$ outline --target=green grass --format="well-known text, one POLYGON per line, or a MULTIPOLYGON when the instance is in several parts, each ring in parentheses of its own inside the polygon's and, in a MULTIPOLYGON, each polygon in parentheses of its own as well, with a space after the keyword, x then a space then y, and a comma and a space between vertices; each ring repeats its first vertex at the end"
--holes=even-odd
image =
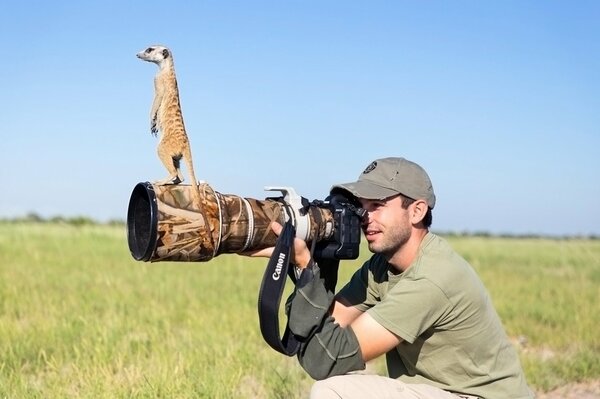
POLYGON ((599 332, 600 314, 600 240, 503 239, 493 238, 472 238, 455 238, 451 240, 454 246, 475 268, 488 288, 509 335, 520 339, 524 344, 520 345, 522 362, 530 384, 544 390, 569 382, 600 378, 600 336, 599 332))
MULTIPOLYGON (((128 252, 124 228, 116 226, 0 223, 0 398, 144 398, 173 397, 218 398, 305 398, 312 382, 293 359, 280 355, 267 346, 260 335, 256 306, 258 289, 266 260, 224 255, 205 263, 142 263, 133 261, 128 252)), ((600 340, 596 331, 600 313, 597 297, 600 284, 600 241, 475 238, 450 237, 450 241, 474 266, 488 287, 509 335, 528 341, 520 353, 529 383, 536 389, 547 389, 566 382, 600 377, 600 340)), ((344 282, 363 260, 342 263, 340 281, 344 282)), ((383 372, 383 362, 378 362, 374 368, 383 372)), ((361 259, 368 257, 368 251, 362 251, 361 259)))

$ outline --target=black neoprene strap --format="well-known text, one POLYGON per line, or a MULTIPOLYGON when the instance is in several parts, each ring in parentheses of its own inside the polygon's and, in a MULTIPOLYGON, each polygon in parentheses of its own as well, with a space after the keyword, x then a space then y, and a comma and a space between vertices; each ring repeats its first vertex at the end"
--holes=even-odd
POLYGON ((288 274, 295 283, 295 276, 293 270, 289 268, 289 263, 295 235, 295 228, 289 220, 284 226, 282 231, 276 243, 273 253, 268 262, 263 278, 259 294, 258 303, 258 308, 260 327, 263 337, 270 346, 277 351, 288 356, 292 356, 296 354, 300 347, 299 343, 291 333, 287 325, 283 337, 280 339, 279 326, 279 309, 282 296, 288 274))
MULTIPOLYGON (((300 348, 300 343, 291 331, 287 322, 283 337, 280 338, 279 327, 279 308, 288 275, 294 284, 298 284, 293 268, 289 267, 290 259, 295 233, 295 228, 289 220, 284 226, 275 246, 264 273, 259 293, 258 304, 259 322, 262 335, 265 341, 275 350, 288 356, 294 356, 300 348)), ((326 289, 334 295, 338 275, 339 259, 320 259, 315 259, 320 266, 321 277, 326 289)), ((316 240, 313 240, 311 247, 311 257, 314 255, 316 240)))

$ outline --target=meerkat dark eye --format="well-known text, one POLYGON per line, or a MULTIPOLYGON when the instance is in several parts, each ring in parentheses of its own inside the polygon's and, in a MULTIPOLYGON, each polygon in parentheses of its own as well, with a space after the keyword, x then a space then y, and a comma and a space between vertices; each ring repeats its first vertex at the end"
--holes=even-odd
POLYGON ((169 57, 169 51, 166 49, 164 49, 162 53, 164 58, 165 58, 165 59, 169 57))
POLYGON ((151 47, 150 47, 146 49, 145 52, 147 54, 153 51, 155 49, 151 47))

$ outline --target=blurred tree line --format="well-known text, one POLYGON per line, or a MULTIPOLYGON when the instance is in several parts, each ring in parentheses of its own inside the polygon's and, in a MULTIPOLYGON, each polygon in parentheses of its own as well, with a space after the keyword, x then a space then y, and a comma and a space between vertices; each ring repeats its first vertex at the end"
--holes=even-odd
POLYGON ((67 217, 58 215, 47 218, 45 218, 34 212, 30 212, 24 216, 11 218, 0 218, 0 222, 13 223, 41 223, 64 224, 77 226, 105 224, 106 225, 125 226, 125 220, 115 219, 102 223, 92 218, 85 216, 79 216, 67 217))

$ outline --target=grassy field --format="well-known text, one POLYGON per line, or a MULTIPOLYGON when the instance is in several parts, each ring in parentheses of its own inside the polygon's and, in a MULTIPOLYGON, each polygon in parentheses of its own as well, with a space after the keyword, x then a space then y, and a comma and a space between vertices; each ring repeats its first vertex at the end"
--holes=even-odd
MULTIPOLYGON (((128 252, 124 228, 117 226, 88 226, 0 223, 0 398, 155 398, 159 397, 232 398, 304 398, 312 382, 292 358, 287 358, 268 348, 260 335, 256 308, 257 296, 265 260, 226 255, 205 263, 142 263, 133 261, 128 252)), ((600 240, 567 240, 448 237, 456 249, 471 262, 486 284, 508 332, 518 346, 530 385, 537 390, 545 390, 568 382, 600 378, 600 302, 600 240)), ((340 281, 344 282, 362 260, 342 264, 340 281)), ((377 362, 373 368, 385 373, 383 362, 377 362)))

